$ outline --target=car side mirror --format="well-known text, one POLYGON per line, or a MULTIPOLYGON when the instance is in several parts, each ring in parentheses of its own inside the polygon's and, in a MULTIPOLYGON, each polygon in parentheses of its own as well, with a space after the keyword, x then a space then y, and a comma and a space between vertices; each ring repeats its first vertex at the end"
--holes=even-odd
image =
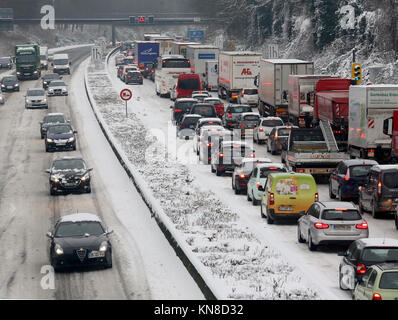
POLYGON ((172 107, 174 106, 170 106, 170 109, 174 108, 172 107))
POLYGON ((347 256, 347 252, 338 252, 338 256, 345 257, 347 256))
POLYGON ((70 63, 69 61, 69 65, 72 65, 71 61, 70 63))
POLYGON ((51 232, 47 232, 46 235, 48 238, 53 239, 54 237, 52 233, 51 232))
POLYGON ((90 168, 86 171, 90 172, 93 171, 93 168, 90 168))
POLYGON ((50 174, 51 173, 51 169, 46 169, 45 172, 50 174))
POLYGON ((41 121, 38 123, 42 125, 43 123, 43 121, 41 121))
POLYGON ((111 229, 107 229, 106 231, 106 235, 109 235, 113 233, 114 231, 111 229))
POLYGON ((74 135, 75 134, 79 133, 77 131, 73 131, 74 135))

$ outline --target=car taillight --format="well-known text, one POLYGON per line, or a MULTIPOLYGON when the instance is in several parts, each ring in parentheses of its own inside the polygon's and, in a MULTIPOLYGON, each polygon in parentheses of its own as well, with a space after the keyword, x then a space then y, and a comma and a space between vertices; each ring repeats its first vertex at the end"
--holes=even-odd
POLYGON ((163 81, 162 86, 166 86, 165 81, 164 83, 163 81))
POLYGON ((380 294, 378 293, 374 293, 372 299, 373 300, 382 300, 382 298, 380 294))
POLYGON ((319 200, 319 194, 317 193, 315 193, 315 202, 318 202, 319 200))
POLYGON ((329 225, 327 224, 322 223, 318 222, 316 223, 314 223, 314 227, 317 229, 328 229, 329 227, 329 225))
POLYGON ((297 169, 297 173, 304 173, 304 169, 297 169))
POLYGON ((278 137, 278 131, 276 131, 274 138, 277 139, 278 137))
POLYGON ((242 123, 243 124, 240 124, 241 129, 244 129, 245 127, 246 126, 242 123))
POLYGON ((350 170, 348 167, 347 172, 344 178, 345 181, 349 181, 350 179, 350 170))
POLYGON ((270 193, 270 197, 269 202, 270 205, 274 205, 275 204, 274 199, 274 194, 272 193, 270 193))
POLYGON ((260 180, 259 182, 257 182, 256 186, 257 184, 257 188, 259 188, 261 184, 260 180))
POLYGON ((211 143, 207 143, 207 147, 212 147, 214 145, 211 143))
POLYGON ((364 230, 368 229, 368 224, 364 222, 365 223, 357 224, 356 227, 357 229, 361 229, 364 230))
POLYGON ((242 178, 246 178, 246 175, 244 174, 239 174, 239 178, 244 179, 242 178))
POLYGON ((232 118, 232 114, 230 113, 229 112, 227 116, 229 117, 227 118, 232 118))
POLYGON ((142 76, 139 76, 139 79, 142 79, 142 76))
POLYGON ((219 158, 223 158, 224 156, 223 152, 222 154, 221 152, 219 155, 219 158))
POLYGON ((366 272, 366 267, 365 265, 361 263, 357 263, 356 272, 356 274, 365 274, 366 272))
POLYGON ((182 110, 180 109, 175 109, 174 112, 182 112, 182 110))
POLYGON ((377 187, 377 194, 379 198, 382 196, 382 185, 381 181, 379 181, 377 187))
POLYGON ((131 76, 128 76, 128 78, 131 78, 131 76))
POLYGON ((183 124, 182 123, 180 128, 183 129, 185 128, 185 125, 183 124))
POLYGON ((252 153, 247 156, 250 158, 255 158, 255 154, 253 153, 252 153))
POLYGON ((261 126, 259 129, 259 132, 264 132, 263 128, 261 126))

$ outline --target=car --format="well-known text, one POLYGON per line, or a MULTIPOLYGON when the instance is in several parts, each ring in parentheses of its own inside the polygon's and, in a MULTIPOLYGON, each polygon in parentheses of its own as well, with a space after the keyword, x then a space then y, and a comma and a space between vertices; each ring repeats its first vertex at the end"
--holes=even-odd
POLYGON ((299 128, 295 126, 277 126, 272 129, 267 140, 267 152, 271 153, 272 155, 281 154, 288 141, 289 136, 291 128, 299 128))
POLYGON ((222 119, 222 118, 224 115, 224 105, 220 98, 210 97, 209 98, 205 98, 203 101, 203 103, 206 103, 211 104, 215 107, 218 117, 222 119))
POLYGON ((182 98, 180 99, 176 99, 176 100, 173 106, 169 106, 172 110, 172 122, 176 124, 178 124, 184 115, 190 113, 192 106, 199 102, 195 99, 189 98, 182 98))
POLYGON ((195 134, 193 140, 193 149, 195 153, 199 156, 200 148, 200 144, 203 142, 207 144, 208 143, 208 139, 207 134, 208 136, 209 131, 215 132, 216 131, 222 131, 226 130, 220 125, 214 122, 209 117, 209 123, 203 122, 198 126, 201 120, 207 118, 200 118, 195 129, 195 134))
POLYGON ((337 255, 343 257, 339 265, 339 283, 340 289, 345 290, 354 289, 357 282, 361 280, 362 277, 371 265, 387 262, 398 262, 398 240, 389 238, 364 238, 352 242, 346 251, 337 253, 339 254, 337 255))
POLYGON ((196 125, 195 129, 194 144, 193 142, 194 147, 194 151, 198 151, 197 149, 197 145, 199 138, 201 135, 201 128, 205 126, 215 126, 223 128, 221 120, 218 118, 206 118, 208 117, 199 119, 196 125))
POLYGON ((295 173, 273 173, 268 175, 265 185, 261 185, 257 188, 263 193, 261 200, 261 217, 266 218, 268 224, 272 224, 276 221, 289 220, 298 220, 301 215, 305 214, 312 204, 319 200, 319 196, 317 186, 314 178, 311 174, 295 173))
POLYGON ((46 236, 49 238, 49 250, 50 262, 55 272, 65 269, 78 268, 89 266, 102 266, 108 268, 112 268, 112 246, 109 237, 113 231, 105 228, 104 224, 98 216, 90 213, 76 213, 62 216, 56 223, 52 231, 47 232, 46 236))
POLYGON ((254 132, 254 129, 258 124, 260 120, 260 116, 258 113, 250 112, 244 112, 246 113, 241 113, 237 118, 237 125, 241 132, 241 137, 245 137, 249 136, 252 137, 254 132))
POLYGON ((52 80, 48 85, 48 96, 68 96, 68 91, 67 86, 63 80, 52 80))
POLYGON ((196 90, 192 92, 192 95, 201 94, 203 94, 207 96, 207 97, 211 97, 211 95, 208 91, 204 90, 196 90))
POLYGON ((47 89, 50 82, 54 80, 61 80, 62 78, 63 77, 56 73, 51 73, 42 76, 42 83, 43 89, 47 89))
MULTIPOLYGON (((134 65, 123 65, 120 71, 120 78, 124 83, 126 80, 127 74, 128 72, 132 72, 136 71, 139 72, 138 66, 134 65)), ((141 76, 141 73, 140 74, 141 76)))
POLYGON ((287 169, 285 165, 280 163, 262 163, 264 164, 259 164, 254 167, 254 169, 250 175, 250 178, 247 184, 247 200, 253 204, 254 207, 260 204, 263 193, 257 188, 261 185, 264 186, 269 174, 281 172, 282 173, 286 173, 287 169))
POLYGON ((179 98, 188 98, 192 96, 192 92, 196 90, 201 88, 201 83, 199 74, 191 73, 187 73, 189 74, 181 74, 178 76, 177 83, 176 83, 171 91, 170 96, 171 100, 175 100, 179 98))
POLYGON ((153 67, 153 63, 148 63, 150 64, 146 64, 144 70, 143 69, 142 74, 144 78, 148 78, 150 76, 152 67, 153 67))
POLYGON ((198 103, 197 103, 193 105, 191 109, 190 114, 197 114, 205 118, 217 118, 217 114, 215 108, 212 104, 198 103))
POLYGON ((48 126, 46 135, 45 140, 45 148, 46 152, 61 150, 76 150, 76 137, 77 131, 74 131, 72 127, 68 122, 64 124, 55 124, 48 126))
POLYGON ((273 128, 279 126, 283 126, 284 124, 283 120, 281 118, 277 117, 267 117, 265 118, 261 118, 256 127, 254 128, 253 137, 254 142, 261 144, 266 142, 273 128))
POLYGON ((48 109, 48 105, 47 96, 45 90, 41 88, 32 88, 27 90, 25 97, 25 107, 26 109, 33 108, 44 108, 48 109))
MULTIPOLYGON (((232 132, 222 127, 220 128, 217 126, 213 126, 204 132, 206 133, 199 143, 199 160, 205 164, 210 164, 212 155, 213 148, 218 145, 219 145, 220 141, 232 140, 232 132)), ((202 127, 203 129, 208 127, 202 127)))
MULTIPOLYGON (((136 61, 134 57, 128 55, 124 57, 122 64, 125 65, 136 65, 136 61)), ((138 66, 137 64, 137 68, 138 70, 138 66)))
POLYGON ((362 212, 369 211, 375 219, 379 218, 382 213, 396 216, 396 211, 398 207, 398 165, 374 165, 370 170, 368 176, 364 185, 360 187, 359 194, 359 207, 362 212))
POLYGON ((382 264, 378 264, 371 267, 357 284, 353 293, 353 300, 398 300, 398 263, 384 263, 382 264))
POLYGON ((46 115, 40 123, 40 131, 41 139, 44 139, 45 135, 46 137, 47 130, 49 126, 55 124, 59 124, 68 123, 69 121, 70 120, 66 120, 64 114, 62 113, 50 113, 46 115))
POLYGON ((257 107, 258 103, 258 89, 256 88, 246 88, 242 90, 239 96, 238 100, 240 104, 247 104, 251 106, 253 109, 253 107, 257 107))
POLYGON ((153 83, 155 80, 155 68, 153 64, 149 64, 148 66, 149 70, 148 77, 153 83))
POLYGON ((5 103, 5 99, 3 94, 1 90, 0 93, 0 104, 4 104, 5 103))
POLYGON ((340 162, 337 167, 331 172, 329 180, 329 197, 334 200, 337 196, 340 201, 353 200, 357 200, 359 196, 359 187, 365 183, 367 179, 368 174, 372 166, 378 164, 377 161, 365 159, 353 159, 340 162))
POLYGON ((369 232, 368 224, 365 219, 361 216, 356 206, 350 202, 340 202, 332 201, 330 202, 320 202, 314 203, 302 217, 298 221, 297 234, 298 240, 301 244, 307 242, 309 250, 315 251, 319 245, 338 244, 348 245, 356 240, 370 237, 369 232))
POLYGON ((136 71, 128 71, 124 78, 124 82, 127 84, 133 83, 142 85, 143 83, 143 77, 141 73, 142 72, 136 71))
POLYGON ((0 57, 0 69, 12 69, 13 62, 11 57, 0 57))
POLYGON ((212 152, 211 161, 211 172, 216 174, 217 176, 221 176, 226 172, 231 171, 233 172, 236 166, 241 166, 243 158, 255 158, 255 150, 250 146, 246 143, 241 141, 223 141, 217 146, 216 146, 212 152))
POLYGON ((192 98, 197 100, 202 103, 203 103, 204 99, 210 96, 207 94, 202 93, 198 93, 196 94, 192 94, 191 96, 192 98))
POLYGON ((56 158, 52 163, 51 168, 45 171, 50 174, 49 180, 50 188, 50 195, 56 195, 59 193, 80 192, 91 193, 91 176, 90 172, 94 169, 88 168, 84 160, 80 157, 62 157, 60 158, 56 158))
POLYGON ((125 57, 124 55, 120 54, 119 54, 115 56, 115 65, 118 66, 122 64, 125 57))
POLYGON ((177 125, 176 128, 176 136, 180 138, 185 138, 186 140, 195 135, 195 131, 196 125, 199 120, 202 116, 195 114, 185 114, 177 125))
POLYGON ((240 166, 236 166, 232 174, 232 178, 231 180, 232 184, 232 188, 236 194, 247 193, 247 184, 256 165, 267 163, 271 163, 271 160, 268 158, 244 158, 240 166))
POLYGON ((15 91, 19 92, 20 91, 20 87, 19 82, 17 77, 13 75, 9 75, 11 76, 4 76, 1 81, 0 83, 1 89, 2 92, 15 91))
POLYGON ((252 110, 250 106, 246 105, 228 105, 225 111, 225 113, 223 117, 223 125, 228 129, 238 128, 237 127, 237 120, 238 116, 242 113, 248 112, 252 112, 252 110))

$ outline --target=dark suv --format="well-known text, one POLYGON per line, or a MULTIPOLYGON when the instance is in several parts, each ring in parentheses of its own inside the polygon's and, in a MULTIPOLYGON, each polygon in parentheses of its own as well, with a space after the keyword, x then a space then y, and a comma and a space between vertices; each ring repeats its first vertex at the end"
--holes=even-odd
POLYGON ((381 213, 396 214, 396 210, 398 206, 398 165, 375 165, 370 170, 364 185, 360 187, 359 194, 359 207, 361 211, 367 211, 371 212, 374 218, 378 218, 381 213))
POLYGON ((182 117, 186 114, 189 114, 193 105, 198 103, 199 102, 195 99, 189 98, 179 98, 181 99, 176 99, 174 105, 169 107, 172 109, 172 121, 177 124, 181 121, 182 117))
POLYGON ((201 103, 197 103, 192 106, 190 114, 197 114, 203 117, 208 118, 215 118, 217 117, 217 113, 215 107, 211 104, 201 103))
POLYGON ((247 105, 229 105, 226 109, 223 118, 223 125, 228 129, 232 129, 237 127, 237 123, 239 116, 243 113, 252 112, 251 106, 247 105))

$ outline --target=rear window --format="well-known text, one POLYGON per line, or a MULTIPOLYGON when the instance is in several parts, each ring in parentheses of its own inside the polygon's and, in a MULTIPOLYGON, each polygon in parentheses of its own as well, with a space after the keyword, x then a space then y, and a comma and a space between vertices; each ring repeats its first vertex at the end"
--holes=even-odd
POLYGON ((325 141, 321 130, 306 130, 300 129, 302 130, 295 130, 292 139, 294 141, 310 141, 317 142, 315 141, 323 142, 325 141))
POLYGON ((244 89, 244 94, 247 95, 254 95, 258 94, 258 90, 256 89, 244 89))
POLYGON ((244 117, 244 121, 257 121, 259 120, 259 116, 253 115, 248 115, 244 117))
POLYGON ((380 263, 388 261, 397 261, 398 263, 398 248, 384 248, 380 247, 382 248, 365 248, 363 251, 361 260, 364 261, 375 264, 376 263, 380 263))
POLYGON ((373 165, 361 165, 357 166, 353 166, 349 168, 350 172, 350 176, 353 177, 366 177, 368 174, 372 166, 373 165))
POLYGON ((195 104, 197 103, 195 102, 179 102, 177 103, 176 104, 175 109, 180 109, 184 111, 187 111, 191 109, 194 103, 195 104))
POLYGON ((278 135, 281 136, 289 136, 290 132, 290 130, 288 129, 279 129, 278 131, 278 135))
POLYGON ((178 85, 179 88, 183 90, 196 90, 200 88, 200 84, 198 79, 180 79, 178 85))
POLYGON ((251 107, 247 106, 248 107, 244 106, 241 106, 243 107, 235 107, 229 108, 229 112, 232 113, 237 113, 252 112, 251 107))
POLYGON ((362 219, 358 211, 356 210, 324 210, 322 214, 322 218, 320 219, 327 220, 348 221, 353 221, 362 219))
POLYGON ((215 108, 212 106, 196 106, 198 107, 194 107, 193 113, 201 115, 207 117, 215 117, 215 113, 213 108, 215 108))
POLYGON ((271 127, 281 126, 283 125, 283 121, 282 121, 278 119, 274 120, 263 120, 262 125, 262 126, 271 127))
POLYGON ((162 67, 165 68, 190 68, 190 64, 188 60, 184 59, 168 59, 162 61, 162 67))
POLYGON ((269 174, 273 173, 282 172, 286 172, 288 171, 284 168, 274 167, 269 167, 265 168, 261 168, 260 171, 260 178, 267 178, 269 174))
POLYGON ((383 178, 384 185, 388 188, 389 188, 393 189, 398 188, 398 171, 396 172, 388 172, 384 173, 383 178))
POLYGON ((379 288, 382 289, 398 289, 398 272, 384 272, 381 277, 379 284, 379 288))

